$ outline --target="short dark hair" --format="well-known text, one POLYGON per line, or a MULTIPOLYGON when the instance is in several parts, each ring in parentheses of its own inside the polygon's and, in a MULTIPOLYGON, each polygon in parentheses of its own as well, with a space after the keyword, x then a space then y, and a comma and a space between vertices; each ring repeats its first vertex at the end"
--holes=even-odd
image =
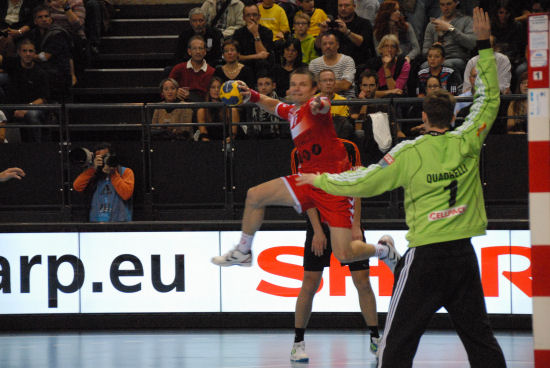
POLYGON ((313 72, 311 72, 307 66, 303 66, 305 67, 300 67, 291 72, 289 79, 294 75, 305 75, 309 76, 310 79, 312 84, 312 87, 316 87, 317 83, 315 75, 313 72))
POLYGON ((256 77, 256 81, 261 78, 268 78, 272 80, 272 82, 275 82, 275 80, 272 74, 270 74, 268 70, 264 69, 261 69, 257 72, 256 77))
POLYGON ((444 59, 445 57, 445 52, 444 48, 441 44, 437 43, 435 43, 428 49, 428 53, 431 50, 436 50, 440 51, 441 54, 444 59))
POLYGON ((224 40, 222 44, 222 53, 225 48, 225 46, 229 45, 233 45, 235 47, 236 51, 240 53, 240 46, 238 41, 232 38, 228 38, 224 40))
POLYGON ((94 146, 94 147, 93 151, 95 152, 99 150, 106 149, 108 149, 109 153, 113 154, 113 149, 111 144, 107 142, 101 142, 94 146))
POLYGON ((366 69, 360 74, 359 79, 359 83, 361 83, 364 77, 365 78, 374 78, 375 80, 376 85, 379 86, 379 81, 378 74, 375 72, 369 69, 366 69))
POLYGON ((188 49, 192 47, 191 46, 192 41, 197 40, 201 40, 206 48, 206 43, 204 38, 200 35, 193 35, 189 40, 187 46, 188 49))
POLYGON ((325 32, 320 34, 319 36, 322 41, 322 38, 327 37, 331 35, 334 36, 337 42, 340 43, 340 39, 339 35, 335 32, 331 30, 329 30, 325 32))
POLYGON ((427 115, 430 125, 442 129, 449 128, 454 114, 455 100, 454 96, 444 89, 440 89, 435 91, 428 93, 424 99, 423 104, 423 110, 427 115))
POLYGON ((33 21, 36 17, 37 13, 41 12, 42 11, 47 11, 51 16, 51 13, 50 8, 43 4, 40 4, 33 8, 32 14, 33 16, 33 21))
POLYGON ((19 51, 22 46, 25 45, 29 44, 34 46, 36 50, 36 47, 35 42, 28 38, 23 38, 17 42, 17 50, 19 51))
POLYGON ((243 16, 244 14, 245 8, 253 6, 255 6, 257 9, 259 13, 259 7, 256 2, 250 1, 244 1, 243 4, 244 4, 243 9, 243 16))

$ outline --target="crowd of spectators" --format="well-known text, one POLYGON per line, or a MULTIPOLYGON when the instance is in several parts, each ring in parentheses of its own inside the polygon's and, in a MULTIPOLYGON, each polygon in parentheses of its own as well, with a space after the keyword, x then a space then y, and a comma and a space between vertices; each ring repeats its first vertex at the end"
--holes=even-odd
MULTIPOLYGON (((473 7, 479 5, 489 10, 492 21, 492 41, 496 54, 502 94, 523 93, 521 77, 526 70, 526 14, 548 10, 548 0, 532 0, 523 2, 478 0, 465 1, 451 0, 260 0, 205 0, 200 7, 191 9, 188 14, 189 22, 182 27, 171 64, 166 66, 166 79, 160 84, 164 102, 173 103, 216 101, 220 99, 213 88, 229 79, 241 79, 254 88, 264 90, 281 98, 287 97, 290 72, 305 64, 318 76, 329 69, 334 76, 334 95, 346 99, 365 99, 372 94, 372 89, 362 88, 363 82, 377 85, 372 98, 422 97, 435 88, 443 88, 458 96, 471 96, 473 87, 469 78, 477 60, 471 14, 473 7)), ((79 82, 79 72, 92 54, 99 52, 102 27, 102 0, 2 0, 0 4, 0 53, 4 59, 0 77, 0 103, 29 103, 70 102, 70 88, 79 82), (40 98, 27 94, 25 85, 33 78, 40 78, 40 98), (22 73, 27 80, 26 84, 18 82, 22 73), (32 55, 32 62, 24 62, 32 55), (17 45, 24 44, 23 51, 17 45)), ((218 139, 222 133, 208 123, 224 120, 239 123, 258 118, 267 123, 269 119, 251 110, 231 109, 227 116, 221 113, 182 108, 186 113, 164 110, 155 114, 155 123, 199 123, 202 127, 165 129, 156 136, 177 139, 184 137, 199 140, 218 139)), ((284 136, 277 126, 267 131, 261 125, 242 125, 237 130, 226 129, 223 138, 268 137, 284 136)), ((45 119, 39 114, 16 111, 6 117, 36 124, 45 119)), ((414 118, 419 111, 410 107, 387 111, 392 118, 414 118)), ((401 129, 400 125, 390 122, 400 136, 414 134, 414 129, 401 129)), ((521 104, 511 104, 505 112, 521 112, 521 104)), ((24 140, 41 140, 37 132, 25 135, 24 140)), ((354 115, 367 117, 364 111, 354 115)), ((518 127, 509 131, 524 131, 518 127)), ((522 124, 508 123, 516 127, 522 124)))
MULTIPOLYGON (((245 0, 208 0, 199 8, 192 9, 189 14, 190 25, 183 29, 175 52, 177 64, 175 70, 190 69, 190 64, 186 61, 192 54, 190 39, 198 35, 206 41, 205 73, 211 67, 215 70, 214 75, 222 82, 232 79, 240 79, 261 92, 287 99, 290 72, 306 64, 319 79, 320 92, 335 101, 341 100, 404 97, 422 97, 435 89, 444 88, 456 96, 472 96, 471 73, 477 61, 471 14, 474 7, 479 5, 489 10, 493 26, 492 40, 496 55, 502 94, 522 93, 520 77, 526 68, 526 14, 546 9, 546 2, 532 1, 521 6, 508 0, 490 1, 426 0, 407 1, 387 0, 339 0, 335 1, 309 0, 262 0, 258 2, 245 0)), ((402 118, 421 118, 418 106, 388 108, 389 104, 377 104, 369 107, 345 109, 337 105, 335 116, 346 116, 346 121, 359 138, 372 131, 373 120, 378 127, 380 120, 373 114, 384 112, 390 126, 399 137, 421 134, 418 122, 406 128, 392 120, 402 118), (369 129, 361 129, 368 123, 369 129)), ((227 116, 216 115, 234 123, 242 122, 238 130, 228 132, 224 138, 272 138, 281 136, 279 125, 268 128, 264 125, 244 124, 254 122, 274 122, 272 118, 253 110, 233 109, 227 116)), ((502 122, 509 127, 505 131, 525 131, 518 119, 513 118, 502 122)), ((503 109, 504 113, 525 112, 523 103, 515 103, 503 109)), ((183 101, 215 101, 218 97, 208 94, 197 99, 182 98, 183 101)), ((209 139, 208 126, 201 128, 196 136, 203 140, 209 139)), ((170 75, 183 86, 194 87, 187 82, 177 78, 173 71, 170 75)), ((463 103, 457 111, 464 114, 467 103, 463 103)), ((201 112, 201 121, 193 120, 203 124, 208 123, 201 112)), ((210 116, 210 120, 215 121, 217 116, 210 116)))
MULTIPOLYGON (((50 103, 64 103, 72 101, 70 88, 78 83, 80 77, 93 56, 99 53, 101 35, 105 26, 105 7, 111 0, 1 0, 0 5, 0 61, 0 104, 25 104, 34 105, 50 103)), ((48 115, 42 110, 29 110, 6 111, 7 121, 19 124, 42 125, 47 123, 48 115)), ((43 129, 31 128, 22 130, 20 135, 12 135, 11 141, 39 142, 44 139, 43 129)))

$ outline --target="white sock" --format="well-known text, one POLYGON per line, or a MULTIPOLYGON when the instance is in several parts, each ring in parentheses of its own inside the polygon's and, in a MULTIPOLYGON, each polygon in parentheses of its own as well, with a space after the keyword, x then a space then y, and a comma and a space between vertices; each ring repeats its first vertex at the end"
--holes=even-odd
POLYGON ((237 246, 237 248, 242 254, 250 253, 254 236, 255 235, 250 235, 243 232, 241 234, 241 239, 237 246))
POLYGON ((374 245, 375 249, 375 256, 378 258, 383 258, 387 257, 389 250, 390 249, 386 246, 378 243, 374 245))

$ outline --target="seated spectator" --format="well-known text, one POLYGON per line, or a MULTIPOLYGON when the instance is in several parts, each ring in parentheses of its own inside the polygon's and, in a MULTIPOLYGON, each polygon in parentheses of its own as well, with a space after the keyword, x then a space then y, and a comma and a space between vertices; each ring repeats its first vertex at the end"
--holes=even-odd
POLYGON ((375 49, 377 48, 380 41, 386 34, 394 34, 399 40, 399 46, 403 54, 410 64, 420 53, 420 47, 417 38, 411 25, 405 21, 405 17, 401 14, 398 1, 388 0, 382 3, 374 21, 373 32, 375 49))
POLYGON ((179 100, 196 102, 203 101, 207 95, 208 90, 207 88, 214 73, 215 69, 208 64, 204 58, 206 54, 206 44, 201 35, 195 35, 190 38, 188 45, 188 53, 190 57, 189 61, 180 63, 175 66, 170 73, 169 77, 177 81, 180 86, 178 90, 177 96, 179 100))
MULTIPOLYGON (((330 30, 336 33, 339 40, 340 46, 339 52, 352 58, 356 65, 361 65, 371 58, 375 56, 372 26, 368 20, 357 15, 355 11, 356 8, 354 0, 338 0, 338 15, 334 22, 326 21, 320 24, 321 34, 330 30)), ((319 37, 316 47, 321 48, 319 37)))
POLYGON ((63 103, 70 100, 69 88, 76 82, 76 78, 71 53, 71 37, 66 29, 53 22, 49 9, 44 6, 37 6, 33 11, 33 16, 36 27, 29 34, 36 47, 36 55, 34 61, 40 65, 48 74, 50 93, 50 102, 56 102, 63 103))
MULTIPOLYGON (((6 103, 11 104, 21 104, 38 105, 45 104, 49 96, 49 86, 48 75, 40 66, 35 63, 36 49, 32 41, 28 39, 23 39, 18 43, 17 50, 17 58, 12 57, 4 58, 0 55, 0 64, 9 76, 9 82, 6 88, 6 103)), ((15 123, 31 125, 40 125, 44 123, 44 112, 40 110, 17 110, 9 112, 9 121, 15 123)), ((26 142, 42 142, 42 132, 40 128, 21 129, 22 140, 26 142)))
POLYGON ((285 39, 285 34, 290 33, 289 23, 284 9, 277 4, 274 3, 274 0, 263 0, 258 4, 258 8, 260 13, 260 24, 271 30, 273 34, 273 41, 285 39))
POLYGON ((298 68, 304 66, 302 59, 302 55, 300 41, 295 38, 288 38, 284 40, 283 49, 283 53, 280 64, 276 64, 272 69, 273 78, 277 86, 276 88, 278 96, 285 98, 287 95, 287 91, 289 87, 290 74, 298 68))
POLYGON ((7 56, 16 56, 16 49, 15 45, 16 41, 26 34, 32 28, 32 9, 39 4, 39 0, 5 0, 0 3, 0 54, 7 56))
POLYGON ((244 64, 249 66, 256 72, 260 70, 268 69, 274 61, 274 51, 273 34, 271 30, 260 24, 260 14, 258 6, 255 4, 244 5, 243 12, 243 18, 246 25, 236 30, 233 37, 240 44, 240 61, 244 64))
MULTIPOLYGON (((497 66, 497 70, 499 83, 499 87, 502 94, 508 94, 511 92, 510 85, 512 76, 511 73, 511 65, 510 61, 507 56, 495 50, 494 54, 497 66)), ((467 77, 472 67, 474 67, 479 59, 479 54, 469 59, 464 72, 464 82, 462 90, 465 92, 471 89, 472 85, 467 77)), ((494 39, 491 35, 490 40, 493 49, 495 48, 494 39)))
POLYGON ((440 79, 438 77, 434 76, 429 76, 426 82, 426 94, 437 91, 438 90, 442 88, 440 79))
POLYGON ((398 38, 392 34, 388 34, 381 39, 377 49, 381 55, 370 60, 366 65, 367 69, 377 72, 379 81, 379 87, 376 93, 376 97, 380 98, 392 95, 401 95, 406 92, 406 88, 410 70, 410 65, 400 51, 398 38))
POLYGON ((240 52, 239 44, 236 40, 228 39, 223 42, 223 58, 226 64, 216 67, 214 74, 222 80, 222 83, 228 80, 243 80, 248 86, 253 86, 255 81, 254 76, 254 70, 250 67, 239 62, 240 52))
POLYGON ((224 38, 232 37, 235 31, 246 24, 242 16, 244 5, 240 0, 205 0, 201 7, 201 9, 204 13, 206 17, 206 21, 208 25, 221 31, 224 38))
MULTIPOLYGON (((296 3, 302 9, 295 14, 306 14, 309 18, 309 27, 307 33, 313 37, 317 37, 320 33, 319 25, 327 20, 328 18, 327 14, 323 10, 319 8, 315 8, 315 0, 297 0, 296 3)), ((296 17, 293 21, 296 22, 296 17)), ((296 26, 294 31, 297 31, 296 26)))
POLYGON ((521 63, 527 39, 523 27, 519 22, 515 21, 512 15, 513 9, 509 0, 499 0, 497 7, 496 12, 491 13, 491 32, 495 39, 495 43, 494 47, 500 52, 508 57, 513 66, 517 66, 521 63))
MULTIPOLYGON (((231 125, 231 133, 229 134, 226 127, 222 125, 210 125, 213 123, 226 123, 224 122, 238 123, 240 119, 238 108, 228 108, 224 106, 219 107, 201 108, 197 110, 197 124, 199 124, 199 141, 222 140, 230 141, 231 138, 235 139, 238 131, 238 125, 231 125)), ((222 82, 220 78, 213 76, 208 85, 208 92, 205 99, 206 102, 221 102, 219 95, 222 82)))
POLYGON ((428 67, 420 70, 418 73, 417 83, 417 97, 424 97, 427 93, 427 82, 430 77, 434 77, 439 80, 439 85, 454 95, 460 94, 460 88, 461 80, 460 75, 451 68, 443 66, 445 59, 445 50, 441 45, 436 44, 429 48, 427 59, 428 67))
POLYGON ((340 44, 336 34, 328 32, 320 35, 321 43, 322 56, 311 61, 309 65, 309 68, 317 77, 322 70, 329 69, 334 71, 336 78, 335 92, 338 93, 347 98, 354 98, 355 94, 354 78, 356 69, 354 60, 350 56, 342 54, 338 52, 340 44))
MULTIPOLYGON (((376 93, 379 87, 379 81, 377 73, 367 69, 360 74, 359 79, 359 93, 357 97, 359 99, 376 99, 376 93)), ((385 104, 367 104, 363 105, 354 105, 351 109, 351 117, 355 120, 361 120, 355 123, 355 130, 361 130, 363 129, 361 121, 365 119, 366 115, 380 111, 385 112, 389 112, 389 105, 385 104)))
POLYGON ((315 49, 315 38, 309 33, 310 16, 303 12, 299 12, 294 18, 294 37, 300 41, 302 56, 302 62, 305 64, 309 64, 311 60, 312 60, 318 57, 317 51, 315 49))
POLYGON ((49 7, 51 16, 54 22, 68 31, 72 36, 76 36, 75 39, 77 38, 86 39, 85 30, 85 20, 86 14, 85 7, 82 0, 46 0, 46 3, 49 7))
MULTIPOLYGON (((390 104, 366 104, 364 105, 356 105, 351 108, 351 117, 355 122, 355 129, 358 142, 358 145, 364 149, 365 154, 364 164, 369 165, 378 162, 392 145, 392 139, 389 118, 390 104)), ((376 92, 378 88, 378 75, 370 70, 364 70, 359 77, 360 92, 357 98, 367 100, 376 98, 376 92)), ((403 133, 399 129, 400 137, 404 137, 403 133)))
POLYGON ((94 155, 93 164, 79 175, 73 182, 73 188, 78 192, 83 192, 86 196, 90 209, 89 214, 89 222, 123 222, 132 221, 133 209, 132 197, 134 189, 134 174, 132 169, 120 165, 118 158, 109 143, 100 143, 94 151, 94 155))
POLYGON ((72 39, 71 46, 71 57, 77 70, 79 75, 89 63, 90 59, 88 46, 89 46, 85 31, 86 27, 85 21, 86 17, 86 12, 83 0, 46 0, 45 4, 47 4, 50 10, 50 14, 53 20, 53 23, 63 28, 68 32, 72 39))
MULTIPOLYGON (((351 140, 354 136, 354 128, 349 119, 350 117, 350 110, 348 105, 331 105, 330 111, 333 119, 333 122, 337 136, 340 138, 351 140)), ((335 94, 336 78, 332 69, 325 69, 320 72, 318 76, 318 86, 320 91, 318 95, 326 97, 332 101, 345 101, 346 98, 336 93, 335 94)))
MULTIPOLYGON (((508 107, 507 114, 508 117, 507 122, 507 128, 506 130, 508 134, 527 134, 527 126, 528 104, 527 99, 523 99, 521 100, 513 100, 508 107), (515 116, 522 116, 524 117, 518 118, 515 116), (514 116, 514 118, 510 117, 514 116)), ((522 94, 526 95, 528 91, 528 73, 524 72, 521 76, 516 93, 522 94)))
MULTIPOLYGON (((159 109, 155 109, 152 118, 152 125, 163 124, 173 124, 192 123, 192 118, 193 112, 191 109, 177 108, 170 107, 172 108, 159 109)), ((189 140, 193 138, 194 129, 190 126, 181 126, 175 127, 169 126, 165 126, 160 128, 152 128, 153 137, 175 140, 189 140)), ((163 102, 172 104, 179 103, 177 96, 177 91, 180 85, 173 79, 167 78, 162 80, 159 86, 163 102)))
POLYGON ((179 35, 177 45, 174 54, 174 65, 189 60, 190 56, 188 52, 188 45, 190 38, 196 35, 202 36, 206 43, 206 52, 205 59, 208 64, 214 67, 220 64, 222 59, 221 46, 223 35, 219 30, 207 24, 204 11, 200 8, 193 8, 188 12, 189 22, 185 23, 180 34, 179 35))
MULTIPOLYGON (((469 77, 469 82, 471 86, 468 90, 459 95, 458 97, 473 97, 475 93, 475 81, 477 77, 477 70, 475 66, 470 69, 468 79, 469 77)), ((463 118, 467 116, 469 112, 469 109, 473 101, 465 101, 463 102, 457 102, 455 106, 454 113, 455 117, 463 118)), ((453 128, 461 125, 461 121, 456 121, 450 124, 453 128)))
MULTIPOLYGON (((423 44, 423 55, 426 56, 430 47, 435 43, 439 43, 444 47, 446 58, 444 65, 447 66, 460 73, 464 72, 465 63, 469 58, 476 45, 476 37, 473 31, 473 22, 472 17, 463 14, 457 10, 458 0, 440 0, 441 16, 436 19, 432 19, 426 28, 423 44)), ((424 63, 421 68, 426 68, 428 63, 424 63)))
MULTIPOLYGON (((269 125, 253 125, 247 126, 246 133, 247 136, 253 138, 265 139, 282 138, 286 138, 290 137, 289 124, 281 124, 282 120, 275 115, 267 112, 254 104, 251 113, 252 122, 267 123, 272 123, 269 125)), ((280 99, 276 91, 276 83, 271 75, 263 70, 259 72, 256 85, 259 93, 275 99, 280 99)))

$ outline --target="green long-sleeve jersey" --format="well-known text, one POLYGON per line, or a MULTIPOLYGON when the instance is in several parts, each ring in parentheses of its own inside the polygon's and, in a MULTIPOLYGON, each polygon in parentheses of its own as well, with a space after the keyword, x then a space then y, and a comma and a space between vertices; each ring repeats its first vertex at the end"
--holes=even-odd
POLYGON ((397 145, 377 164, 338 174, 323 174, 316 178, 313 185, 331 194, 355 197, 371 197, 399 187, 404 187, 406 220, 409 230, 407 236, 409 247, 413 247, 475 236, 485 234, 487 222, 479 173, 480 152, 484 141, 497 116, 500 100, 496 64, 492 49, 484 49, 479 52, 480 57, 477 66, 478 75, 475 85, 476 92, 471 109, 462 126, 452 131, 439 135, 426 134, 413 140, 405 141, 397 145))

